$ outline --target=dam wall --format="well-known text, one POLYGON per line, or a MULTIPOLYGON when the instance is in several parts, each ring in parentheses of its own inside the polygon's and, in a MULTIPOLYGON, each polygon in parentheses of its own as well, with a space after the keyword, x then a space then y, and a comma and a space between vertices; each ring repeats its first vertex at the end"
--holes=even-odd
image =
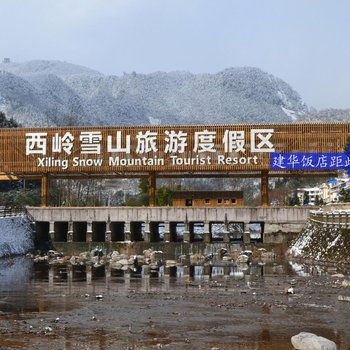
POLYGON ((228 208, 203 207, 197 208, 151 207, 28 207, 27 211, 36 224, 37 234, 44 239, 50 239, 54 242, 154 242, 193 242, 200 241, 206 243, 217 241, 228 243, 241 240, 244 244, 255 240, 264 243, 281 243, 288 237, 299 233, 308 220, 310 208, 306 207, 250 207, 228 208))

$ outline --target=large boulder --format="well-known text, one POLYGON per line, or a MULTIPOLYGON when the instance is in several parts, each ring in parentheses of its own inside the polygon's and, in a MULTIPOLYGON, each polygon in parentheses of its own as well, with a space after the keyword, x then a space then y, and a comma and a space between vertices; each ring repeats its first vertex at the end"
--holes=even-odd
POLYGON ((343 280, 341 286, 346 288, 350 288, 350 280, 343 280))
POLYGON ((315 335, 316 334, 306 332, 302 332, 290 338, 293 346, 296 350, 337 350, 337 347, 335 343, 323 337, 315 335))

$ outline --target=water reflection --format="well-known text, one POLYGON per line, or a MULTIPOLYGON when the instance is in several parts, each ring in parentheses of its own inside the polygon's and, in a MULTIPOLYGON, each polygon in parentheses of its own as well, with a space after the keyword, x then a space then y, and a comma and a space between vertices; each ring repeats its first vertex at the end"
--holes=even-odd
POLYGON ((67 267, 62 267, 59 271, 51 267, 46 263, 40 263, 34 264, 30 258, 23 257, 13 257, 0 259, 0 313, 11 314, 17 317, 25 313, 32 312, 45 312, 49 310, 53 311, 63 311, 73 308, 73 303, 66 301, 64 296, 58 293, 54 299, 42 289, 43 284, 49 286, 53 281, 52 275, 61 282, 67 282, 67 267), (39 284, 35 283, 39 280, 39 284))
POLYGON ((13 312, 18 313, 22 311, 25 307, 23 303, 16 303, 16 296, 20 294, 21 295, 29 294, 27 290, 27 286, 31 278, 33 264, 31 260, 24 257, 16 257, 12 258, 4 258, 0 259, 0 312, 13 312))
POLYGON ((196 281, 200 281, 204 279, 219 279, 228 278, 234 280, 244 280, 245 276, 251 276, 255 278, 267 278, 271 276, 297 275, 302 276, 318 275, 327 273, 326 267, 303 265, 291 262, 287 262, 277 263, 274 261, 264 263, 258 262, 237 264, 230 262, 224 262, 218 259, 209 263, 188 265, 178 263, 174 266, 161 265, 155 267, 151 267, 147 265, 139 265, 128 268, 120 269, 115 269, 108 265, 95 266, 87 265, 72 265, 68 264, 50 265, 45 262, 34 263, 30 258, 22 257, 0 259, 0 292, 2 296, 7 295, 9 291, 13 292, 26 290, 36 282, 46 283, 50 286, 57 285, 65 285, 71 283, 83 282, 88 284, 95 283, 106 283, 107 280, 111 283, 125 284, 126 277, 132 281, 147 277, 148 278, 162 282, 165 278, 176 279, 179 284, 184 283, 184 279, 196 281))
POLYGON ((74 300, 69 296, 80 287, 82 295, 86 294, 115 292, 128 294, 131 290, 152 291, 166 291, 183 286, 187 286, 193 282, 195 286, 215 281, 221 282, 217 286, 224 286, 232 289, 236 280, 241 280, 243 284, 249 285, 252 279, 287 271, 283 265, 267 264, 261 265, 257 263, 238 265, 218 260, 204 264, 187 265, 179 263, 174 266, 161 265, 152 268, 147 265, 140 265, 124 269, 116 269, 109 266, 73 265, 69 264, 51 265, 46 262, 33 263, 31 259, 24 257, 5 259, 0 260, 0 312, 17 315, 29 312, 45 312, 61 310, 68 310, 76 307, 74 300), (279 271, 275 268, 279 266, 279 271))
POLYGON ((10 288, 12 290, 22 289, 24 284, 28 283, 31 278, 33 269, 33 263, 31 259, 26 257, 20 257, 4 258, 0 259, 0 291, 8 290, 6 289, 10 288))
MULTIPOLYGON (((305 277, 328 274, 330 272, 328 268, 324 266, 312 265, 308 265, 290 261, 289 263, 294 272, 299 276, 304 277, 305 277)), ((336 270, 332 272, 336 273, 338 271, 336 270)))
POLYGON ((50 286, 58 285, 63 286, 71 283, 102 284, 107 282, 121 284, 125 284, 125 279, 129 278, 132 284, 137 284, 137 280, 147 278, 161 282, 166 278, 174 280, 180 284, 184 284, 184 280, 200 281, 205 279, 208 280, 228 278, 234 280, 243 280, 245 276, 250 276, 257 277, 282 275, 290 272, 288 265, 264 264, 258 263, 244 264, 238 264, 218 262, 202 264, 188 265, 178 264, 174 266, 170 266, 162 265, 153 269, 147 265, 140 265, 125 269, 115 269, 108 265, 95 266, 85 265, 72 265, 68 264, 52 265, 45 263, 34 263, 29 259, 22 259, 15 262, 3 261, 1 267, 2 271, 1 274, 0 291, 9 290, 13 291, 17 288, 23 290, 33 283, 38 282, 46 283, 50 286))
MULTIPOLYGON (((140 265, 125 269, 116 269, 109 266, 69 265, 71 264, 51 265, 42 262, 34 264, 30 259, 24 258, 0 260, 0 311, 9 318, 24 319, 26 313, 46 314, 50 312, 70 310, 80 306, 74 303, 78 295, 80 302, 85 299, 86 294, 91 301, 98 293, 107 296, 118 296, 122 294, 128 295, 139 292, 146 292, 153 296, 152 292, 168 292, 177 288, 198 288, 194 290, 209 288, 224 288, 218 291, 233 291, 237 286, 242 287, 241 292, 245 292, 250 287, 256 287, 257 283, 266 284, 280 276, 302 275, 304 276, 325 273, 325 270, 318 267, 305 266, 292 263, 272 261, 254 261, 249 264, 244 263, 238 264, 217 259, 203 264, 184 264, 178 263, 169 267, 165 264, 152 268, 147 265, 140 265)), ((276 338, 276 334, 270 330, 269 320, 271 308, 268 304, 263 304, 261 312, 260 328, 254 337, 255 341, 240 343, 238 339, 234 339, 234 349, 279 349, 288 348, 289 343, 276 338)), ((111 339, 112 335, 108 332, 100 335, 96 334, 90 338, 79 339, 80 342, 98 349, 106 349, 105 338, 111 339)), ((61 344, 63 349, 74 349, 79 342, 74 336, 67 335, 65 342, 61 344)), ((144 333, 138 343, 150 346, 152 339, 147 338, 148 333, 144 333)), ((165 293, 162 297, 166 296, 170 300, 172 293, 165 293)), ((155 344, 160 343, 159 336, 155 344)))

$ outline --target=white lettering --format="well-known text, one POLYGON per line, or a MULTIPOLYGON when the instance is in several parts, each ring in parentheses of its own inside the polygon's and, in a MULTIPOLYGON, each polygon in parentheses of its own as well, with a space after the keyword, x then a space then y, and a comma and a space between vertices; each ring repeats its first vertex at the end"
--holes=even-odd
POLYGON ((164 152, 167 153, 184 153, 185 149, 187 146, 187 133, 183 133, 180 129, 177 133, 173 130, 170 131, 166 130, 165 133, 168 137, 165 137, 166 144, 164 152))
POLYGON ((56 167, 61 168, 65 171, 68 167, 68 160, 66 159, 56 159, 53 157, 44 157, 42 158, 37 158, 38 163, 37 166, 38 167, 43 168, 47 168, 56 167))
POLYGON ((101 152, 101 145, 102 135, 100 131, 92 131, 88 132, 81 132, 80 136, 81 148, 81 154, 100 154, 101 152))
POLYGON ((211 162, 212 160, 210 156, 202 157, 198 156, 191 158, 183 158, 175 156, 170 156, 171 162, 172 160, 172 165, 180 166, 187 165, 211 165, 211 162))
POLYGON ((69 156, 72 152, 74 137, 70 132, 66 132, 62 138, 57 132, 52 138, 52 152, 55 153, 61 153, 62 149, 63 149, 69 156))
POLYGON ((75 167, 81 167, 92 166, 99 167, 103 165, 103 159, 93 159, 89 158, 85 159, 84 158, 74 157, 72 161, 72 165, 75 167))
POLYGON ((107 152, 114 153, 125 153, 130 154, 131 152, 131 137, 130 135, 126 135, 125 138, 125 147, 122 147, 122 135, 121 131, 117 131, 116 134, 116 147, 113 147, 112 144, 112 136, 108 136, 107 139, 107 152))
POLYGON ((46 151, 47 141, 46 136, 47 138, 47 133, 45 132, 40 132, 36 133, 26 133, 26 155, 35 154, 41 154, 46 155, 46 151))
POLYGON ((201 132, 195 132, 195 142, 193 150, 195 152, 201 153, 204 152, 216 152, 214 141, 216 137, 216 132, 214 131, 211 132, 207 130, 205 130, 201 132))
POLYGON ((245 132, 243 131, 233 131, 225 130, 224 137, 223 136, 224 151, 225 153, 238 152, 245 152, 245 147, 244 149, 245 143, 245 132))
POLYGON ((269 141, 273 134, 274 130, 275 129, 251 129, 251 152, 268 153, 274 152, 275 150, 273 144, 269 141), (260 143, 256 144, 257 140, 260 143))
POLYGON ((159 158, 155 156, 156 157, 150 158, 145 157, 139 158, 127 158, 113 157, 109 157, 109 163, 108 161, 109 166, 121 166, 125 167, 132 166, 164 166, 165 162, 163 158, 159 158))
POLYGON ((239 165, 237 164, 244 165, 257 165, 258 163, 258 157, 256 156, 250 157, 252 156, 246 157, 226 157, 223 155, 218 155, 217 161, 218 163, 218 165, 239 165))
POLYGON ((136 153, 141 154, 151 152, 151 151, 156 152, 158 151, 156 140, 158 133, 156 132, 146 131, 144 135, 141 131, 136 135, 137 143, 136 153))

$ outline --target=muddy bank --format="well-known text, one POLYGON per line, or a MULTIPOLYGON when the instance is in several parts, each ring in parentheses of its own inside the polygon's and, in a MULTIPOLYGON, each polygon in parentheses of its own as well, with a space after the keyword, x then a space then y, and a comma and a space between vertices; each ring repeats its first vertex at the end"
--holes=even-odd
POLYGON ((350 296, 350 288, 342 284, 349 278, 339 275, 331 276, 317 270, 296 274, 290 264, 276 260, 265 264, 265 270, 259 269, 254 261, 239 273, 230 273, 226 275, 218 270, 214 273, 190 276, 181 272, 173 276, 161 273, 146 275, 131 272, 98 274, 89 281, 76 274, 66 276, 66 266, 32 266, 30 282, 24 283, 22 289, 10 294, 11 287, 1 285, 0 320, 0 349, 22 348, 31 349, 154 349, 160 348, 169 349, 292 349, 290 337, 302 331, 309 331, 323 336, 336 342, 339 350, 347 350, 350 345, 349 319, 350 315, 350 302, 338 300, 339 295, 350 296), (50 271, 54 268, 53 279, 46 274, 46 268, 50 271), (287 292, 292 287, 293 293, 287 292))

